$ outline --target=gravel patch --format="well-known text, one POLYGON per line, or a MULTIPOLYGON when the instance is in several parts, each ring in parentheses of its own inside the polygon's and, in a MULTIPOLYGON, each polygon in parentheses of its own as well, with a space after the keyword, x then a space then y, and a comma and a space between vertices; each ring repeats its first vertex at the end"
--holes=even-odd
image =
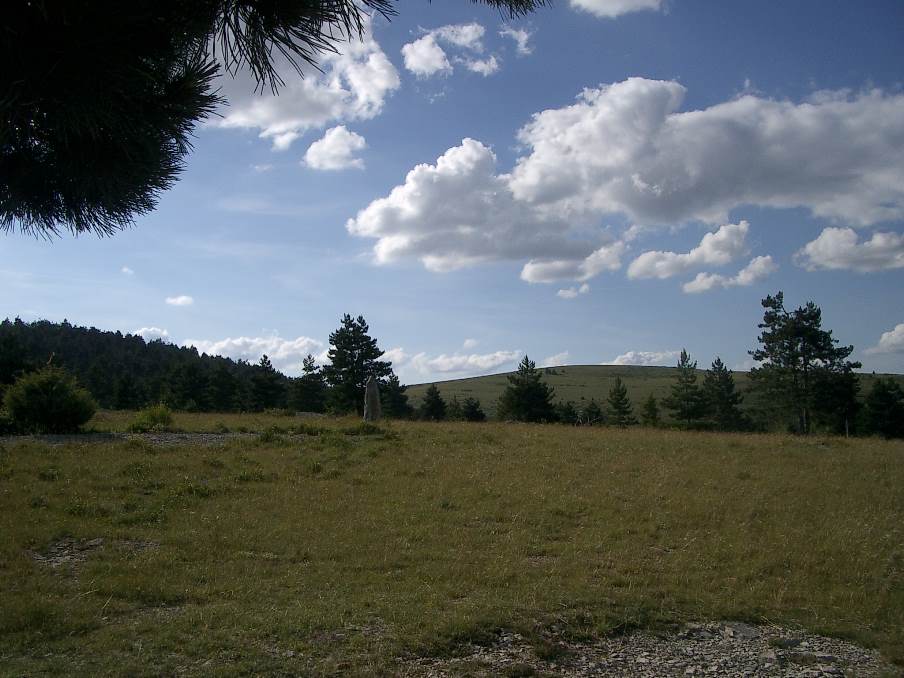
POLYGON ((562 640, 556 642, 556 659, 541 659, 527 640, 517 633, 502 632, 490 646, 466 645, 455 658, 418 658, 402 661, 400 675, 436 678, 447 676, 621 676, 643 678, 702 676, 785 677, 806 678, 860 676, 903 676, 901 669, 884 661, 878 653, 844 641, 777 626, 756 626, 734 622, 714 622, 687 625, 678 631, 666 634, 642 632, 585 643, 575 643, 562 640))

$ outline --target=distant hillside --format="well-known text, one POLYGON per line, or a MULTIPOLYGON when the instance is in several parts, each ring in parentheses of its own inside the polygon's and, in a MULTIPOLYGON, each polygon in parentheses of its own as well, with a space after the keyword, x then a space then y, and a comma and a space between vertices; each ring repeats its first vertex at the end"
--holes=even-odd
MULTIPOLYGON (((620 377, 625 384, 636 411, 640 403, 652 393, 658 399, 668 396, 678 368, 653 366, 575 365, 549 368, 540 368, 544 373, 544 379, 555 388, 556 399, 564 401, 570 400, 578 404, 585 400, 595 399, 599 403, 604 403, 616 377, 620 377)), ((473 397, 479 399, 488 415, 494 416, 497 401, 508 382, 507 378, 512 372, 463 379, 435 382, 444 399, 473 397)), ((861 374, 861 393, 868 392, 875 377, 893 377, 904 387, 904 375, 883 375, 861 374)), ((412 404, 417 407, 430 383, 409 386, 408 393, 412 404)), ((739 390, 743 392, 749 388, 749 377, 747 372, 734 372, 734 378, 739 390)), ((699 380, 702 381, 704 371, 699 369, 699 380)))

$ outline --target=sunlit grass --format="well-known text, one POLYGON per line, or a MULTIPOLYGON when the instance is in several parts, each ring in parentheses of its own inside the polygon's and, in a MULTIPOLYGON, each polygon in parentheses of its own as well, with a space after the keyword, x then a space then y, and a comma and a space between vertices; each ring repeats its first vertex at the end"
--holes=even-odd
MULTIPOLYGON (((392 672, 398 655, 445 652, 458 640, 502 626, 525 630, 555 622, 573 636, 690 620, 730 618, 791 624, 877 646, 898 663, 904 661, 904 444, 880 441, 575 428, 557 426, 390 423, 364 429, 353 419, 296 419, 274 415, 176 415, 174 426, 189 431, 246 430, 251 433, 211 445, 153 445, 141 439, 51 445, 5 441, 0 460, 0 667, 14 675, 46 672, 131 674, 263 672, 392 672), (52 569, 31 557, 64 537, 106 540, 79 564, 52 569), (303 436, 282 433, 304 423, 303 436)), ((130 415, 103 413, 94 428, 125 431, 130 415)))

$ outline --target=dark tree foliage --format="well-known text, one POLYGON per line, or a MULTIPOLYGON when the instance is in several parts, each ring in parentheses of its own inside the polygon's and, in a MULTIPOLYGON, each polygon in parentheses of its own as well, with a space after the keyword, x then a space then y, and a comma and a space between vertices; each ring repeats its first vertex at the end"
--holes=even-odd
POLYGON ((875 381, 866 398, 864 417, 866 432, 875 435, 879 435, 889 438, 904 438, 904 390, 894 380, 881 378, 875 381))
POLYGON ((336 412, 345 413, 356 412, 363 415, 363 402, 367 378, 372 375, 377 379, 380 389, 384 387, 385 381, 392 373, 391 362, 378 360, 385 353, 377 346, 377 340, 369 336, 369 327, 362 315, 353 319, 349 314, 345 314, 338 329, 330 334, 329 341, 331 347, 328 352, 330 364, 325 366, 322 371, 325 379, 331 388, 329 399, 330 408, 336 412))
POLYGON ((464 417, 462 409, 462 404, 454 394, 447 404, 445 418, 451 421, 462 421, 464 417))
POLYGON ((619 377, 616 377, 615 382, 609 393, 607 400, 608 406, 608 418, 610 423, 617 426, 624 427, 637 424, 638 423, 633 414, 633 410, 632 405, 627 393, 627 389, 619 377))
POLYGON ((581 415, 582 423, 586 425, 602 425, 605 421, 605 415, 603 410, 597 402, 592 398, 583 408, 581 415))
POLYGON ((462 403, 462 414, 465 421, 472 422, 482 422, 486 420, 486 415, 482 409, 480 401, 472 397, 467 397, 462 403))
MULTIPOLYGON (((100 407, 110 409, 137 409, 153 403, 165 402, 180 408, 185 403, 175 404, 179 394, 198 394, 200 390, 186 382, 185 372, 197 375, 201 384, 207 383, 207 394, 195 399, 196 406, 222 411, 251 408, 250 396, 252 376, 258 368, 247 363, 217 356, 199 355, 196 349, 155 341, 147 342, 139 336, 75 326, 67 322, 55 323, 40 320, 29 324, 18 319, 0 322, 0 365, 10 364, 10 372, 24 373, 45 365, 52 356, 52 364, 63 367, 90 391, 100 407), (14 356, 9 356, 8 349, 16 351, 14 356)), ((289 379, 277 373, 278 379, 285 385, 289 379)))
POLYGON ((718 356, 712 364, 710 369, 705 373, 701 391, 706 417, 717 430, 726 431, 739 430, 744 428, 744 416, 739 407, 744 398, 736 390, 732 373, 724 364, 718 356))
POLYGON ((760 347, 748 353, 762 366, 752 369, 750 375, 759 398, 759 409, 769 419, 791 423, 798 433, 806 434, 811 431, 815 413, 817 421, 823 415, 833 415, 837 420, 849 414, 852 403, 845 394, 856 396, 853 370, 862 367, 860 363, 846 360, 853 351, 854 346, 836 346, 840 342, 832 337, 832 331, 821 329, 821 309, 811 301, 792 311, 785 310, 781 290, 774 296, 768 295, 761 303, 765 310, 763 321, 758 326, 762 331, 759 337, 760 347), (823 408, 817 396, 828 392, 835 394, 823 408))
MULTIPOLYGON (((213 90, 220 65, 233 75, 246 68, 254 75, 258 88, 276 91, 282 83, 274 65, 283 58, 301 72, 302 65, 315 66, 319 53, 339 50, 343 43, 362 36, 365 12, 376 11, 388 17, 396 12, 393 0, 288 0, 276 3, 251 0, 8 0, 3 7, 3 26, 0 37, 0 229, 52 236, 62 230, 108 234, 130 225, 134 217, 154 209, 160 193, 173 185, 182 169, 194 126, 212 113, 220 100, 213 90)), ((545 0, 482 0, 514 17, 533 10, 545 0)))
POLYGON ((268 355, 263 355, 255 369, 251 379, 252 387, 252 396, 254 409, 259 410, 285 407, 286 386, 284 377, 274 369, 268 355))
POLYGON ((323 413, 326 409, 327 386, 322 371, 317 365, 313 355, 309 354, 303 360, 303 374, 291 382, 288 404, 289 408, 297 412, 306 412, 323 413))
POLYGON ((530 360, 526 354, 520 363, 516 372, 508 377, 508 384, 500 398, 497 408, 497 415, 499 419, 531 422, 551 422, 556 420, 556 415, 552 399, 554 395, 554 389, 542 380, 541 372, 536 369, 535 362, 530 360))
POLYGON ((78 385, 74 377, 60 367, 49 365, 39 370, 22 375, 5 391, 3 404, 17 431, 27 433, 76 433, 94 414, 96 406, 89 393, 78 385))
POLYGON ((557 421, 563 424, 576 425, 580 423, 580 417, 577 409, 573 401, 560 401, 555 404, 554 410, 557 421))
POLYGON ((425 393, 424 399, 419 410, 420 419, 431 421, 440 421, 446 419, 447 406, 435 384, 431 384, 425 393))
POLYGON ((389 418, 406 419, 413 417, 414 409, 409 403, 407 393, 407 386, 401 384, 397 375, 392 374, 381 389, 380 392, 383 415, 389 418))
POLYGON ((660 425, 661 421, 659 406, 657 401, 654 395, 651 393, 643 403, 641 410, 641 421, 646 426, 655 427, 660 425))
POLYGON ((677 366, 678 371, 676 381, 671 388, 671 394, 662 401, 663 406, 671 412, 672 417, 684 426, 691 427, 698 424, 704 413, 705 404, 697 382, 697 361, 691 361, 690 356, 686 350, 682 349, 677 366))

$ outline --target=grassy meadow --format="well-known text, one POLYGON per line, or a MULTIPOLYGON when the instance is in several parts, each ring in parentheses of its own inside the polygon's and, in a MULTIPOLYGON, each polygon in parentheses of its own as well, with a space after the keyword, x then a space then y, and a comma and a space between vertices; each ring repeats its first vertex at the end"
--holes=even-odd
MULTIPOLYGON (((676 378, 676 368, 654 366, 575 365, 541 369, 544 380, 555 389, 555 399, 579 404, 584 400, 596 399, 597 403, 604 404, 617 376, 621 378, 637 413, 644 400, 652 393, 659 401, 669 395, 676 378)), ((437 387, 444 399, 473 397, 480 400, 485 412, 490 416, 495 415, 496 404, 508 382, 508 373, 436 382, 437 387)), ((867 393, 876 377, 891 377, 904 386, 904 375, 877 375, 861 373, 861 394, 867 393)), ((407 392, 413 405, 419 405, 430 383, 411 385, 407 392)), ((734 372, 733 376, 739 391, 743 393, 749 386, 748 372, 734 372)), ((698 382, 702 383, 704 370, 698 370, 698 382)))
MULTIPOLYGON (((250 431, 246 435, 158 444, 147 437, 93 436, 58 444, 24 439, 0 439, 0 675, 70 674, 392 674, 406 656, 450 653, 463 639, 479 639, 498 628, 518 629, 546 652, 551 627, 573 639, 694 620, 733 619, 794 625, 876 647, 904 666, 904 443, 875 440, 504 424, 382 422, 375 428, 350 419, 178 414, 174 426, 187 431, 250 431), (79 542, 81 562, 45 563, 57 544, 79 542), (288 436, 270 428, 300 425, 299 432, 288 436)), ((102 412, 93 423, 95 430, 124 431, 131 415, 102 412)))

